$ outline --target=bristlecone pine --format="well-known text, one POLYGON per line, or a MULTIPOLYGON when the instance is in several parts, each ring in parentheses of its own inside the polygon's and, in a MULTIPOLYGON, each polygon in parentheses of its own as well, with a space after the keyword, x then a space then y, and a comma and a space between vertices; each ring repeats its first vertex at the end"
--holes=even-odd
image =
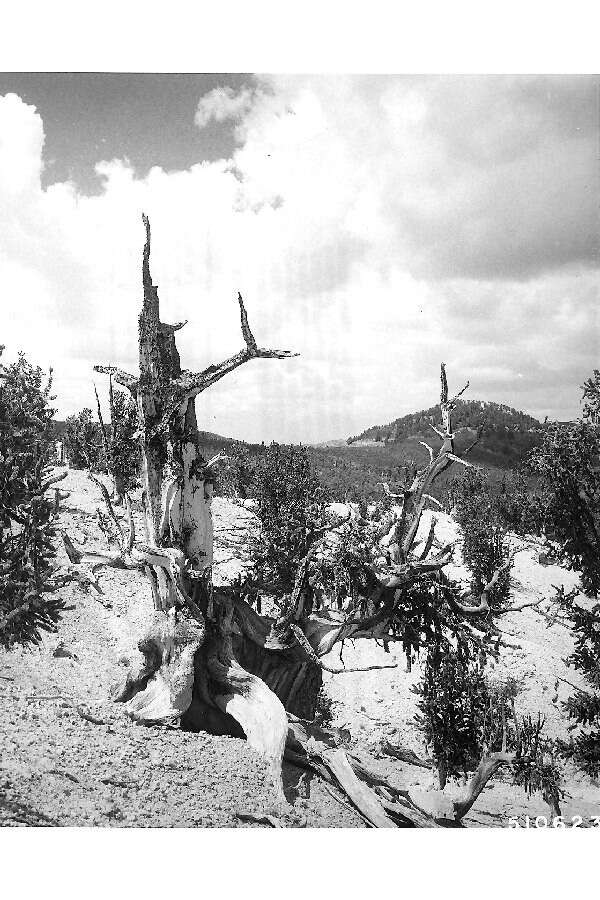
MULTIPOLYGON (((128 497, 129 530, 126 535, 105 491, 103 496, 120 536, 121 552, 111 555, 81 552, 63 535, 73 568, 106 565, 145 571, 149 584, 148 629, 138 646, 137 660, 114 695, 137 721, 159 723, 180 719, 187 728, 243 737, 266 758, 282 800, 281 768, 284 757, 319 774, 343 791, 370 825, 381 827, 431 827, 439 819, 454 818, 454 814, 431 815, 366 768, 343 745, 348 743, 348 733, 311 724, 323 673, 350 671, 324 665, 321 658, 348 636, 398 640, 394 625, 409 587, 424 579, 432 580, 451 559, 451 546, 430 555, 434 542, 433 527, 423 549, 415 553, 417 529, 434 480, 454 462, 468 463, 456 456, 450 416, 459 395, 449 400, 445 370, 442 364, 441 428, 434 428, 443 441, 437 454, 429 447, 430 462, 404 491, 395 507, 382 520, 369 526, 375 551, 363 579, 369 589, 343 610, 333 603, 313 607, 308 574, 318 548, 317 541, 299 568, 294 589, 279 619, 259 615, 234 589, 212 587, 213 535, 211 512, 213 476, 201 449, 195 411, 195 396, 238 367, 255 358, 283 359, 297 355, 289 351, 259 348, 250 328, 242 296, 238 295, 244 348, 238 354, 197 374, 181 369, 175 334, 186 322, 170 325, 160 321, 158 292, 150 273, 150 223, 143 215, 146 236, 142 262, 143 307, 139 317, 139 377, 109 366, 95 366, 129 391, 138 407, 146 536, 143 543, 136 540, 128 497)), ((445 603, 455 616, 488 612, 487 596, 494 578, 473 605, 465 604, 451 591, 437 593, 436 603, 445 603)), ((324 536, 351 526, 350 518, 333 524, 324 536)))

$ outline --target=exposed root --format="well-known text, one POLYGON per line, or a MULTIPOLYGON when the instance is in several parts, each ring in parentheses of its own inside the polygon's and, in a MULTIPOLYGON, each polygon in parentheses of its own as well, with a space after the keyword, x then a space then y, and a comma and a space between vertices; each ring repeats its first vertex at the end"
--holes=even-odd
POLYGON ((194 679, 194 655, 204 639, 204 630, 198 623, 190 619, 176 621, 175 609, 166 614, 157 613, 150 628, 138 645, 140 656, 137 667, 130 671, 113 695, 115 700, 125 702, 127 712, 134 720, 142 722, 163 722, 182 715, 191 704, 194 679))
POLYGON ((233 717, 243 729, 249 744, 267 760, 279 800, 285 800, 283 789, 281 768, 288 730, 288 721, 283 705, 275 693, 258 677, 249 673, 233 658, 226 665, 214 656, 207 661, 207 667, 210 675, 225 691, 213 697, 215 704, 225 713, 233 717))

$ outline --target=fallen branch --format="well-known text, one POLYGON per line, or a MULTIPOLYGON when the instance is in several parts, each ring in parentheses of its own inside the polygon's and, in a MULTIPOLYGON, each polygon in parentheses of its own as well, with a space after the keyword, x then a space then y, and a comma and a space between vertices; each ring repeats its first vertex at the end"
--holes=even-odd
POLYGON ((106 725, 111 723, 94 716, 86 710, 82 704, 78 704, 71 698, 65 695, 27 695, 25 699, 28 701, 50 701, 61 700, 67 703, 70 707, 76 711, 81 718, 94 724, 101 725, 106 725))
POLYGON ((320 659, 299 627, 294 624, 290 624, 290 629, 293 633, 299 646, 303 649, 309 659, 322 670, 331 674, 338 674, 364 672, 376 670, 397 668, 399 664, 378 665, 374 665, 363 667, 335 667, 327 665, 320 659))
POLYGON ((360 811, 344 800, 342 796, 338 796, 327 784, 323 784, 324 790, 337 802, 342 806, 353 813, 358 815, 366 824, 370 825, 369 821, 360 811))
POLYGON ((126 788, 139 785, 139 780, 122 780, 110 777, 105 777, 100 779, 102 783, 119 787, 126 788))
POLYGON ((52 774, 61 776, 65 777, 75 783, 81 784, 79 779, 75 776, 67 771, 56 769, 47 770, 46 774, 52 774))
POLYGON ((387 756, 392 757, 408 764, 428 769, 432 767, 433 761, 419 758, 413 751, 400 747, 394 747, 390 742, 386 741, 381 744, 381 751, 387 756))

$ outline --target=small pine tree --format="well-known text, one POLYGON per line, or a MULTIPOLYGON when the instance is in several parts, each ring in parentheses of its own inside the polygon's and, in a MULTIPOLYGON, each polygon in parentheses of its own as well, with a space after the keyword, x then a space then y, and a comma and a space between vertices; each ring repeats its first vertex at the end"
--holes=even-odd
POLYGON ((324 521, 326 492, 312 466, 310 456, 306 448, 272 443, 257 461, 254 480, 258 504, 257 513, 261 523, 261 542, 256 564, 255 578, 268 586, 268 591, 276 597, 281 597, 292 592, 298 567, 316 538, 317 531, 324 521))
POLYGON ((79 469, 87 469, 93 472, 105 471, 107 463, 100 428, 93 420, 92 409, 85 408, 78 413, 67 418, 64 434, 64 443, 67 457, 72 468, 79 469))
MULTIPOLYGON (((573 423, 552 425, 546 430, 541 446, 531 453, 527 465, 546 485, 551 533, 559 544, 559 555, 570 567, 581 572, 581 587, 590 597, 598 597, 600 590, 600 384, 600 372, 596 370, 583 386, 583 418, 573 423)), ((582 771, 595 778, 600 775, 600 602, 590 607, 577 601, 578 591, 565 592, 563 588, 558 588, 554 600, 558 611, 570 622, 576 647, 567 662, 582 674, 588 688, 580 688, 564 704, 575 733, 569 742, 563 742, 561 748, 564 755, 572 760, 582 771)))
POLYGON ((600 603, 594 604, 590 609, 575 601, 579 591, 575 590, 565 593, 564 588, 559 588, 555 596, 555 602, 560 610, 570 622, 575 641, 575 651, 567 658, 567 663, 581 673, 588 688, 580 688, 565 701, 564 708, 573 723, 572 729, 574 733, 569 742, 561 742, 561 749, 564 756, 572 761, 584 772, 594 779, 600 777, 600 603))
POLYGON ((42 370, 29 364, 22 353, 17 361, 8 367, 0 366, 0 644, 6 647, 16 644, 39 643, 42 631, 54 631, 64 605, 62 601, 48 593, 50 586, 47 582, 53 554, 53 505, 45 496, 48 463, 53 449, 52 436, 51 373, 45 385, 42 370))
POLYGON ((414 691, 420 698, 418 704, 419 712, 415 721, 437 766, 440 789, 444 788, 449 776, 467 773, 475 768, 481 755, 480 728, 489 704, 489 695, 484 677, 485 660, 465 644, 459 644, 456 649, 449 644, 438 644, 431 648, 427 654, 422 680, 414 691))
POLYGON ((219 469, 215 488, 215 492, 223 496, 234 497, 244 499, 254 496, 256 492, 255 483, 256 458, 241 444, 227 448, 227 458, 219 469))
POLYGON ((582 590, 594 597, 600 592, 600 468, 598 464, 600 453, 600 429, 589 421, 580 420, 566 425, 554 424, 544 432, 542 444, 531 453, 526 465, 541 481, 545 489, 547 507, 548 535, 558 543, 560 558, 571 567, 581 572, 582 590))
MULTIPOLYGON (((462 556, 472 575, 472 590, 475 595, 479 595, 494 573, 508 558, 507 531, 495 497, 491 494, 484 475, 477 470, 469 471, 456 485, 454 514, 463 534, 462 556)), ((510 588, 510 565, 501 574, 487 598, 491 608, 498 608, 509 600, 510 588)))
POLYGON ((122 391, 114 391, 111 376, 109 391, 111 422, 110 428, 106 427, 103 420, 98 396, 96 391, 97 408, 104 454, 103 455, 105 466, 113 479, 115 499, 117 503, 122 503, 126 493, 138 485, 141 458, 139 442, 137 438, 138 424, 138 415, 136 406, 132 399, 122 391))

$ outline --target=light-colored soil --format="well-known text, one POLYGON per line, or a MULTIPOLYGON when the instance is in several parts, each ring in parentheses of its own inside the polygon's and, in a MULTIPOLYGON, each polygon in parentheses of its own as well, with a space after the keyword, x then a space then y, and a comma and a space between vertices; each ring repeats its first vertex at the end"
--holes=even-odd
MULTIPOLYGON (((148 593, 143 576, 104 568, 97 573, 101 594, 69 583, 61 592, 70 608, 60 622, 57 634, 46 635, 38 648, 0 651, 0 825, 188 826, 248 827, 235 813, 273 814, 288 827, 363 827, 363 820, 316 778, 286 764, 283 781, 290 806, 277 805, 264 763, 242 740, 133 724, 108 696, 128 652, 148 593), (83 719, 76 706, 104 724, 83 719)), ((398 663, 398 669, 325 677, 324 704, 330 706, 333 723, 348 727, 360 752, 365 752, 393 784, 426 788, 431 782, 430 771, 392 760, 381 752, 381 740, 409 747, 422 756, 422 743, 413 722, 417 701, 411 690, 420 677, 418 660, 408 674, 400 649, 387 653, 370 641, 346 642, 342 657, 348 666, 398 663)), ((565 736, 567 725, 559 705, 570 689, 563 683, 554 691, 556 675, 577 683, 577 675, 561 661, 571 650, 570 634, 560 626, 547 629, 545 620, 533 609, 504 617, 507 639, 516 646, 506 651, 497 672, 523 679, 520 711, 544 714, 550 734, 565 736)), ((257 523, 250 509, 216 497, 213 503, 215 530, 215 582, 228 580, 243 568, 245 547, 257 523)), ((71 471, 61 486, 70 491, 59 522, 86 549, 106 547, 94 513, 100 504, 99 491, 82 472, 71 471)), ((509 783, 507 773, 485 790, 465 824, 507 826, 509 816, 549 815, 539 795, 529 799, 509 783)), ((515 601, 552 593, 552 584, 574 585, 576 576, 556 566, 542 567, 536 561, 537 547, 532 543, 515 560, 515 601)), ((567 819, 580 814, 586 823, 600 812, 600 787, 568 770, 563 811, 567 819)), ((438 514, 440 540, 456 535, 453 520, 438 514)), ((457 564, 453 574, 465 578, 466 572, 457 564)), ((58 550, 60 563, 68 562, 62 549, 58 550)), ((340 659, 337 647, 329 661, 340 659)))

